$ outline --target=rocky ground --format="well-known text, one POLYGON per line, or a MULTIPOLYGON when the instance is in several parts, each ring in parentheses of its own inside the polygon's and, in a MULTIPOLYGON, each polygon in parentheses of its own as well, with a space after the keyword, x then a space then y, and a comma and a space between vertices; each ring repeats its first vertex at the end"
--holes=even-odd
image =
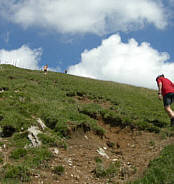
POLYGON ((101 138, 91 132, 84 133, 83 129, 78 129, 67 142, 68 142, 68 146, 67 150, 62 149, 52 148, 52 151, 55 155, 53 160, 49 163, 48 168, 44 168, 33 172, 36 174, 32 178, 32 183, 37 184, 44 184, 48 183, 53 184, 102 184, 113 183, 122 184, 136 179, 142 176, 150 161, 157 157, 162 149, 167 145, 173 143, 174 138, 165 138, 161 135, 142 131, 132 130, 128 128, 121 129, 117 127, 110 127, 110 125, 107 125, 102 122, 98 122, 105 128, 106 132, 105 136, 101 138), (104 177, 96 177, 96 166, 97 168, 96 158, 100 158, 102 161, 102 167, 108 168, 109 164, 115 162, 119 163, 118 171, 115 175, 104 177), (63 166, 65 170, 62 175, 58 175, 51 172, 51 168, 53 168, 58 165, 63 166))

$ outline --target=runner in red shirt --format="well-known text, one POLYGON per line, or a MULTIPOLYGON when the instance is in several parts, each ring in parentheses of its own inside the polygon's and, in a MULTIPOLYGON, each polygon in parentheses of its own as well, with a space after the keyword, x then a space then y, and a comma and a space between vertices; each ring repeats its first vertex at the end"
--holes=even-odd
POLYGON ((164 108, 165 110, 168 114, 171 120, 171 126, 174 126, 174 113, 172 109, 171 110, 171 105, 174 101, 174 85, 169 79, 165 78, 163 74, 161 75, 159 75, 156 79, 158 87, 158 96, 161 101, 163 98, 164 108))

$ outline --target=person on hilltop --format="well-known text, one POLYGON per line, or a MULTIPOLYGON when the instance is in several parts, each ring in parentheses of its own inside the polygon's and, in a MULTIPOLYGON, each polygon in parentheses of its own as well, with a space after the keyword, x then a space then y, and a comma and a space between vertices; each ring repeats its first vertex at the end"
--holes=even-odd
POLYGON ((48 64, 46 64, 43 69, 44 69, 44 74, 47 74, 48 66, 48 64))
POLYGON ((174 83, 172 83, 169 79, 165 78, 163 74, 158 76, 157 76, 156 80, 158 87, 158 97, 161 101, 163 99, 164 108, 168 115, 171 121, 171 126, 174 126, 174 112, 171 108, 171 105, 174 101, 174 83))

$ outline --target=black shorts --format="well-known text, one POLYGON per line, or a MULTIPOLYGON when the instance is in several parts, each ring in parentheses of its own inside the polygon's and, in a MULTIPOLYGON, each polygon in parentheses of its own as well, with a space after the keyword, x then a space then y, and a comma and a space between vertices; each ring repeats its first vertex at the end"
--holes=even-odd
POLYGON ((163 98, 163 102, 165 107, 166 106, 171 105, 174 101, 174 93, 170 93, 166 94, 163 98))

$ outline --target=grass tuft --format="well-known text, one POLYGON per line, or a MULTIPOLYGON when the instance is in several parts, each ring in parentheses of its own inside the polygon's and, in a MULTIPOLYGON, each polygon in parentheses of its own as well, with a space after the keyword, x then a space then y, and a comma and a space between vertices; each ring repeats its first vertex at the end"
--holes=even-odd
POLYGON ((53 174, 54 173, 58 175, 63 175, 64 171, 65 173, 65 168, 61 165, 57 166, 55 166, 53 170, 53 174))

